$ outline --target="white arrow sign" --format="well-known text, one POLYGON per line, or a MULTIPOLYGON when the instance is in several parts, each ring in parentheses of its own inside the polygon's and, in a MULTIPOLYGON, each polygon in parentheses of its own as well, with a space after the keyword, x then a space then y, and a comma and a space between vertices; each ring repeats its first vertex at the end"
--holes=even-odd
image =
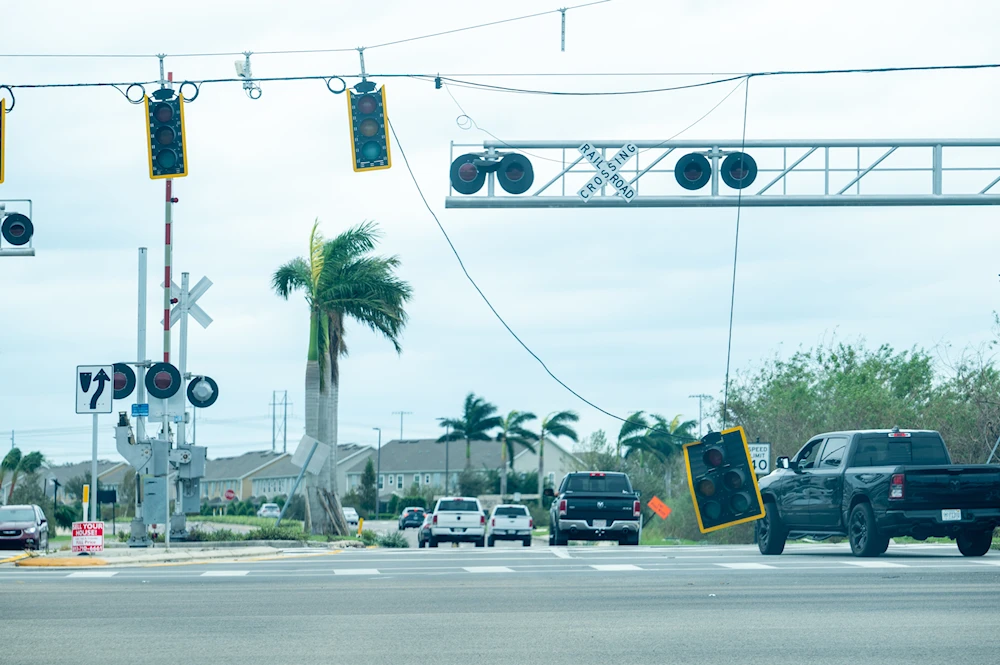
POLYGON ((633 155, 638 154, 638 148, 632 143, 628 143, 607 159, 602 157, 601 148, 595 148, 590 142, 578 146, 578 150, 591 165, 597 170, 597 174, 582 188, 577 193, 584 201, 588 201, 606 185, 613 187, 617 193, 627 201, 633 200, 636 195, 635 191, 619 172, 633 155))
MULTIPOLYGON (((195 302, 214 284, 207 277, 203 277, 188 293, 187 302, 188 306, 187 308, 188 314, 198 322, 203 328, 207 328, 214 320, 195 302)), ((170 327, 173 328, 176 323, 180 320, 181 310, 181 305, 179 301, 173 308, 170 313, 170 327)), ((171 280, 171 298, 177 298, 180 302, 180 288, 171 280)), ((163 321, 161 318, 161 325, 163 321)))
POLYGON ((95 414, 112 412, 112 400, 114 392, 114 370, 113 365, 103 365, 99 366, 76 366, 76 414, 95 414))

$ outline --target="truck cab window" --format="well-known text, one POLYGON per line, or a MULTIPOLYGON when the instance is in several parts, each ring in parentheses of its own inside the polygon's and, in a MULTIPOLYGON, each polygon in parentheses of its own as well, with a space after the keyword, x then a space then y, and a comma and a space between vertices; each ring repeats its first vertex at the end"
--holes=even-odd
POLYGON ((840 466, 846 449, 848 439, 845 437, 830 437, 823 448, 820 458, 819 468, 835 468, 840 466))
POLYGON ((799 453, 795 458, 798 468, 803 469, 810 469, 815 467, 823 439, 818 439, 808 443, 799 453))

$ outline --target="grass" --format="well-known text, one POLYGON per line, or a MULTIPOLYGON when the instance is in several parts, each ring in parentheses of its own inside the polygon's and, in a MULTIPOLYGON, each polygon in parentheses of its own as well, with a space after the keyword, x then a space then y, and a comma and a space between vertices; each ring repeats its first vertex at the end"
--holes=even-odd
MULTIPOLYGON (((254 516, 236 516, 232 515, 204 516, 189 516, 189 521, 195 521, 252 526, 261 528, 274 527, 276 520, 275 518, 265 518, 254 516)), ((282 529, 286 525, 291 528, 303 531, 303 522, 299 520, 292 520, 284 519, 282 522, 282 529)))
POLYGON ((532 535, 536 537, 547 537, 549 534, 549 529, 547 528, 532 529, 532 535))

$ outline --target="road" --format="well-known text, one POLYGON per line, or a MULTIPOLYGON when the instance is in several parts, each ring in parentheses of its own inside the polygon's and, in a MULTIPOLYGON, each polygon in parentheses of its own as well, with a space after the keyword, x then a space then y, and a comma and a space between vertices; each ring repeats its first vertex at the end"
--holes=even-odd
POLYGON ((1000 652, 1000 552, 977 560, 957 556, 954 546, 892 546, 886 556, 870 560, 853 559, 845 545, 790 545, 784 556, 763 558, 752 547, 602 547, 404 550, 346 550, 330 554, 290 549, 279 560, 88 571, 0 569, 0 641, 5 665, 28 663, 135 665, 127 644, 137 645, 144 663, 232 663, 270 665, 304 663, 397 664, 430 662, 461 665, 477 660, 500 664, 658 663, 837 664, 927 663, 956 665, 996 663, 1000 652), (120 637, 112 648, 107 635, 120 637))

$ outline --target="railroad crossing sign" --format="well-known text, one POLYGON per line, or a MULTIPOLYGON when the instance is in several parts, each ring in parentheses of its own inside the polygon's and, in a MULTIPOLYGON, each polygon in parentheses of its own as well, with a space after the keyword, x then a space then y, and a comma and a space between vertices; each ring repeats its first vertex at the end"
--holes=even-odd
MULTIPOLYGON (((213 285, 211 280, 203 276, 196 285, 188 291, 186 302, 188 314, 198 322, 203 328, 207 328, 214 320, 195 302, 213 285)), ((181 319, 181 307, 184 301, 181 297, 181 289, 171 279, 171 298, 179 301, 170 311, 170 326, 171 328, 181 319)))
POLYGON ((112 412, 113 384, 114 367, 110 364, 98 366, 76 366, 76 414, 107 414, 112 412))
POLYGON ((633 155, 638 154, 638 149, 633 143, 629 142, 606 160, 602 155, 602 150, 589 143, 583 143, 577 149, 589 163, 597 170, 597 174, 582 188, 578 192, 578 196, 585 201, 590 201, 591 197, 601 191, 605 185, 609 185, 615 189, 618 195, 630 202, 636 195, 635 191, 619 172, 633 155))

